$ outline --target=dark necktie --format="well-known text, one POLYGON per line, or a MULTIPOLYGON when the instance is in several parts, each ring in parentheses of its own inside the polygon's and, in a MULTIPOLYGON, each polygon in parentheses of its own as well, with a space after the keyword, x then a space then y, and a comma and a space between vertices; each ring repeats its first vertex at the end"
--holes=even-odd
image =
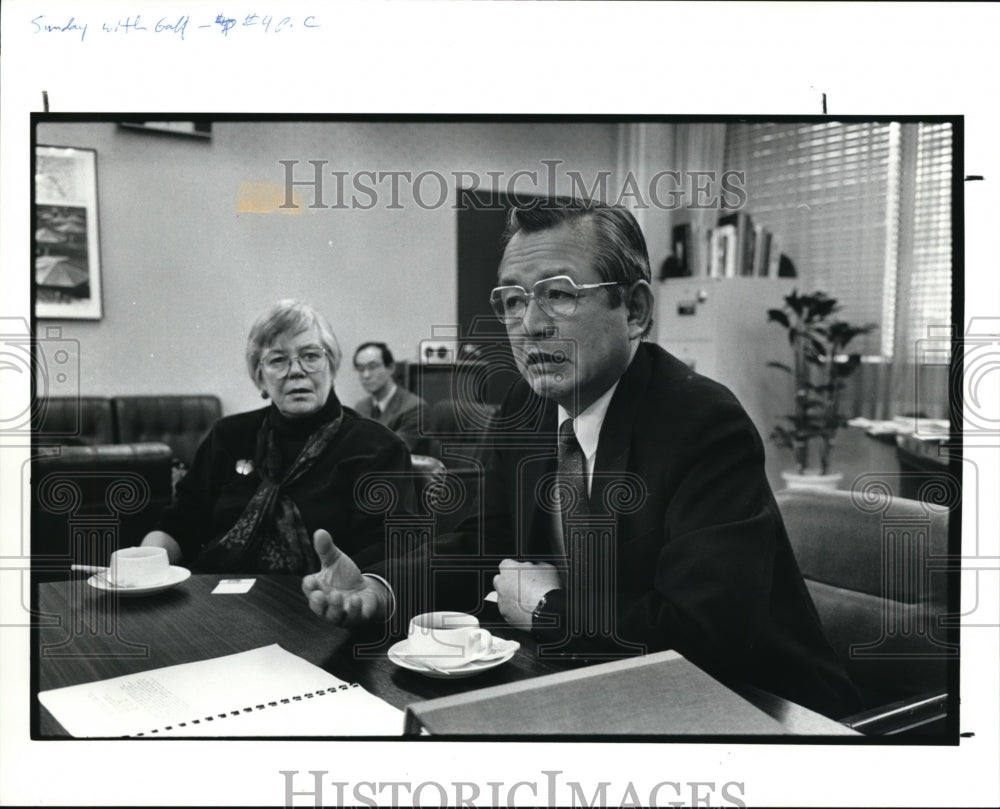
POLYGON ((585 457, 573 429, 573 419, 567 419, 560 425, 557 467, 561 508, 562 552, 566 554, 566 584, 571 633, 579 630, 579 622, 586 613, 586 599, 593 597, 592 588, 588 582, 589 555, 587 546, 589 529, 588 522, 590 507, 585 475, 586 471, 585 457))
POLYGON ((557 468, 560 496, 560 519, 562 530, 563 546, 562 551, 568 553, 571 559, 576 555, 570 538, 574 532, 579 533, 582 521, 590 513, 585 474, 585 458, 573 428, 573 419, 568 418, 560 425, 559 434, 557 468))
POLYGON ((372 418, 377 420, 380 418, 382 411, 377 403, 372 405, 371 416, 372 418))
MULTIPOLYGON (((567 573, 566 577, 568 638, 583 636, 601 639, 602 651, 593 653, 596 658, 642 653, 645 648, 618 639, 614 609, 616 588, 615 520, 604 517, 600 500, 593 508, 587 492, 585 457, 574 432, 572 419, 567 419, 560 425, 557 466, 563 545, 557 552, 566 554, 567 573)), ((559 645, 549 649, 549 653, 558 653, 563 646, 559 645)))

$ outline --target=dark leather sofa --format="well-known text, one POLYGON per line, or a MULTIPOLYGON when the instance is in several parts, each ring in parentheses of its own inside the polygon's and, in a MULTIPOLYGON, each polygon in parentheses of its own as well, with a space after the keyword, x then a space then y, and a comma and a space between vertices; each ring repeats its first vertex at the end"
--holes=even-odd
POLYGON ((116 440, 125 443, 158 441, 169 445, 176 460, 185 467, 190 466, 198 447, 210 428, 221 416, 221 406, 218 397, 207 395, 173 395, 169 396, 119 396, 111 399, 111 403, 116 440))
POLYGON ((40 578, 56 578, 65 574, 72 563, 106 565, 112 552, 120 547, 135 545, 152 526, 172 496, 172 452, 164 443, 134 443, 90 446, 51 446, 38 448, 33 458, 31 532, 32 568, 40 578))
POLYGON ((110 400, 103 397, 47 397, 39 400, 34 429, 36 440, 48 444, 73 445, 95 445, 117 443, 110 400))
POLYGON ((195 448, 222 411, 215 396, 144 396, 140 397, 55 397, 39 399, 34 416, 34 449, 31 470, 31 566, 38 580, 64 577, 71 564, 106 564, 116 548, 137 544, 172 498, 174 479, 193 456, 195 448))

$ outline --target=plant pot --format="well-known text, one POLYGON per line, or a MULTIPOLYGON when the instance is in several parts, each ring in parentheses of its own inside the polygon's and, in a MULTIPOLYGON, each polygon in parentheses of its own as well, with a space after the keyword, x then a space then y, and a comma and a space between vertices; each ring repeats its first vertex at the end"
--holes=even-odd
POLYGON ((817 471, 808 470, 801 474, 795 471, 787 470, 781 473, 787 489, 812 489, 833 490, 837 489, 843 477, 843 473, 836 473, 822 474, 817 471))

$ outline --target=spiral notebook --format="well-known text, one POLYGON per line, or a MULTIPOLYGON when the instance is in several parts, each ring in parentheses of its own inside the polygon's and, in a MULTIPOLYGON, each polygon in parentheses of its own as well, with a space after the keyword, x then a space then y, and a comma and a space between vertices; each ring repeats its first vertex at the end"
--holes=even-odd
POLYGON ((356 684, 348 683, 274 644, 245 652, 98 681, 39 692, 39 700, 71 735, 78 738, 149 737, 292 737, 401 736, 405 714, 356 684))

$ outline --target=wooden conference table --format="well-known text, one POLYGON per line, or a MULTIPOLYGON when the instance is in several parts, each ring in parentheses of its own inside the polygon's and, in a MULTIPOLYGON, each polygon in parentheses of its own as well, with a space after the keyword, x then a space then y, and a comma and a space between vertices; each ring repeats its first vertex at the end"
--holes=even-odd
MULTIPOLYGON (((432 678, 395 666, 384 653, 399 638, 359 637, 330 625, 309 611, 297 576, 257 575, 255 584, 246 594, 212 595, 221 575, 194 575, 175 588, 146 597, 116 598, 88 586, 84 575, 68 581, 38 583, 34 658, 32 662, 38 692, 237 653, 274 643, 346 681, 357 684, 399 709, 426 700, 522 681, 568 670, 564 662, 538 658, 531 635, 489 622, 489 613, 480 619, 497 636, 520 641, 522 647, 509 662, 471 678, 455 679, 432 678)), ((854 731, 784 699, 750 688, 741 691, 743 697, 781 723, 787 733, 817 736, 856 735, 854 731)), ((32 736, 41 739, 67 738, 67 733, 33 694, 32 736)), ((498 620, 494 605, 484 605, 498 620)))

